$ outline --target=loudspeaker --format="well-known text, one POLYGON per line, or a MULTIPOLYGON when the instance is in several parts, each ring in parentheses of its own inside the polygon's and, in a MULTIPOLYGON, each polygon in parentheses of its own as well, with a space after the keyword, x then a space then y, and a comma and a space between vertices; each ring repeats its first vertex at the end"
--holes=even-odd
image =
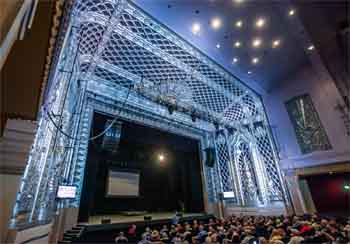
POLYGON ((215 161, 215 149, 211 147, 209 147, 205 149, 206 155, 206 165, 209 167, 214 167, 215 161))
POLYGON ((148 215, 145 215, 144 217, 144 221, 151 221, 152 220, 152 216, 148 215))
POLYGON ((101 224, 111 224, 111 219, 102 219, 101 222, 101 224))

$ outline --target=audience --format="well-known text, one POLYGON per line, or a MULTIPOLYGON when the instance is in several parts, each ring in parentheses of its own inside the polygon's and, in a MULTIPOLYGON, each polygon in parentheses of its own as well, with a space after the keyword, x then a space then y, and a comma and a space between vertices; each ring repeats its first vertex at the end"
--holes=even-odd
MULTIPOLYGON (((138 244, 161 244, 165 243, 184 244, 194 243, 217 244, 233 244, 237 243, 248 244, 291 244, 314 243, 350 243, 350 220, 337 220, 319 217, 316 215, 297 216, 287 217, 281 216, 277 217, 255 216, 232 216, 227 219, 210 219, 208 223, 195 220, 191 223, 187 222, 174 224, 170 226, 164 225, 158 230, 147 227, 142 235, 138 240, 138 244)), ((128 242, 122 231, 115 240, 117 243, 128 242)), ((135 234, 136 226, 133 226, 129 229, 133 229, 132 233, 135 234)))

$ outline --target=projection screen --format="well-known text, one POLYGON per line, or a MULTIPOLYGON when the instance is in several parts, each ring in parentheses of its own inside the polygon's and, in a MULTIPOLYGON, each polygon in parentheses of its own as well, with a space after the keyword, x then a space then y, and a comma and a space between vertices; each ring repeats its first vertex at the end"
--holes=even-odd
POLYGON ((139 195, 139 182, 140 176, 138 172, 121 171, 119 170, 109 169, 108 177, 107 182, 107 197, 138 197, 139 195))

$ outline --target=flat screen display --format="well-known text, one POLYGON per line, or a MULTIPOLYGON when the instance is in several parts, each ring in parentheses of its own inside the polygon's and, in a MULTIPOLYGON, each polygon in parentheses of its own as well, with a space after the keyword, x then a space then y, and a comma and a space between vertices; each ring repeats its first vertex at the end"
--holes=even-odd
POLYGON ((76 186, 59 185, 57 193, 57 198, 61 198, 72 199, 76 197, 76 186))
POLYGON ((230 191, 231 192, 223 192, 223 197, 224 199, 229 198, 234 198, 235 196, 234 192, 230 191))
POLYGON ((138 197, 139 195, 139 182, 140 176, 138 172, 121 171, 115 170, 110 169, 108 174, 107 185, 107 196, 110 197, 138 197))

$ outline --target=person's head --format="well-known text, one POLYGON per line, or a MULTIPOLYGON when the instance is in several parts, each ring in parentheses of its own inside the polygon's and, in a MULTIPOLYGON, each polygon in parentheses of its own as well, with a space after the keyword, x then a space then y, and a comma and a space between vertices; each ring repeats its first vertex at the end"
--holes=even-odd
POLYGON ((160 240, 160 236, 158 231, 157 230, 153 230, 151 234, 151 240, 154 241, 159 241, 160 240))
POLYGON ((124 232, 119 232, 119 237, 124 237, 124 232))

